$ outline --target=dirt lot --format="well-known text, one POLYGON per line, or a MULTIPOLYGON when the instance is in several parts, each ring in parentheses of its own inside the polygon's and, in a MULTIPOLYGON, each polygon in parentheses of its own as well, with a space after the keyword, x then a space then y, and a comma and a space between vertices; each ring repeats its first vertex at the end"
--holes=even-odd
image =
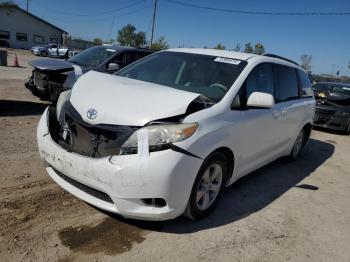
POLYGON ((301 159, 293 164, 284 160, 279 160, 253 173, 227 189, 215 212, 205 219, 195 223, 181 217, 172 221, 157 223, 130 221, 104 214, 60 189, 46 174, 38 155, 36 141, 36 128, 40 115, 47 104, 33 97, 23 86, 23 81, 30 73, 30 68, 26 68, 26 61, 32 57, 20 53, 20 60, 25 68, 0 68, 0 177, 1 183, 0 200, 0 261, 189 261, 349 261, 350 255, 350 136, 313 131, 312 138, 301 159))

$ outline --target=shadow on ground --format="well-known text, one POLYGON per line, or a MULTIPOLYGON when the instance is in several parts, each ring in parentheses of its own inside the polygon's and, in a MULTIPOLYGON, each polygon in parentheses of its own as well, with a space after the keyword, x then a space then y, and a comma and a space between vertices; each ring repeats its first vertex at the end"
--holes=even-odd
POLYGON ((322 127, 314 126, 313 129, 319 131, 331 134, 337 135, 341 135, 345 136, 349 135, 346 131, 336 130, 331 129, 322 127))
POLYGON ((43 113, 48 104, 34 102, 28 101, 24 101, 4 100, 0 100, 0 116, 4 117, 5 116, 24 116, 35 115, 39 115, 43 113))
POLYGON ((294 187, 297 190, 312 190, 314 194, 318 188, 317 186, 304 184, 298 185, 302 180, 310 175, 328 159, 334 152, 334 145, 321 141, 310 139, 309 143, 299 160, 292 162, 282 158, 262 168, 239 180, 230 187, 226 189, 215 210, 207 217, 199 221, 193 222, 184 217, 180 217, 171 221, 159 222, 150 222, 130 220, 126 220, 111 214, 108 215, 126 223, 145 229, 178 234, 185 234, 217 227, 231 223, 244 218, 264 208, 289 190, 294 187))

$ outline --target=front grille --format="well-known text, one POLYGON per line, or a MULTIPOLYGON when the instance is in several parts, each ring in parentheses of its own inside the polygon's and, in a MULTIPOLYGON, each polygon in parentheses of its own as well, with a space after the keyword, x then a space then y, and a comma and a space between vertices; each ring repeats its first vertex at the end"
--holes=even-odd
POLYGON ((34 73, 34 81, 35 85, 39 88, 46 88, 48 84, 47 79, 47 75, 46 75, 43 73, 37 70, 35 70, 34 73))
POLYGON ((51 114, 49 116, 49 131, 54 141, 67 150, 82 155, 95 158, 99 158, 114 155, 119 155, 121 147, 124 143, 138 128, 137 127, 110 125, 92 125, 83 121, 80 115, 68 101, 62 108, 60 122, 57 121, 54 110, 50 110, 51 114))
POLYGON ((63 174, 57 170, 52 167, 58 176, 73 186, 86 193, 94 197, 106 202, 114 204, 111 198, 105 193, 90 187, 83 184, 63 174))

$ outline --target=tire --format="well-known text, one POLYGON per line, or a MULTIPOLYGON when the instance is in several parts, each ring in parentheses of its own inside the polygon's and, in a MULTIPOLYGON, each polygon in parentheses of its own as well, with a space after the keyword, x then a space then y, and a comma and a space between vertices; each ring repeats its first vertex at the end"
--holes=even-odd
POLYGON ((45 57, 49 54, 45 51, 41 51, 40 55, 43 57, 45 57))
POLYGON ((298 135, 296 140, 294 144, 291 152, 289 157, 290 157, 291 160, 294 161, 299 157, 305 144, 305 139, 306 139, 305 135, 305 131, 303 128, 298 135))
POLYGON ((200 219, 208 215, 215 207, 220 197, 225 186, 226 181, 228 176, 228 162, 226 157, 223 153, 219 152, 214 152, 206 158, 201 167, 194 182, 190 196, 184 215, 190 219, 195 220, 200 219))

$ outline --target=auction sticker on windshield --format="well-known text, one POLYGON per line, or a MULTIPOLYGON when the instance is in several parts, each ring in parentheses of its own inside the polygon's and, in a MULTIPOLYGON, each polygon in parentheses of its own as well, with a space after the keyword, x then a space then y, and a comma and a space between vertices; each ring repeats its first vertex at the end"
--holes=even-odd
POLYGON ((240 64, 241 61, 239 60, 234 59, 230 58, 221 57, 217 57, 214 61, 216 62, 220 62, 225 63, 237 65, 240 64))

